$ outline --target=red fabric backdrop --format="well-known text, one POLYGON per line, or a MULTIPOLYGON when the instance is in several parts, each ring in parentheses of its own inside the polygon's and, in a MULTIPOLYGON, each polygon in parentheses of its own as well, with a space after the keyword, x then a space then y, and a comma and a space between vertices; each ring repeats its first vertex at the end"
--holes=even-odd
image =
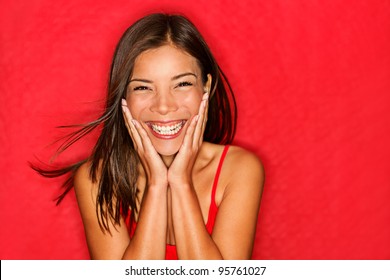
MULTIPOLYGON (((389 0, 271 1, 216 1, 204 0, 192 1, 58 0, 20 1, 3 1, 0 5, 0 175, 0 259, 86 259, 88 255, 81 221, 73 192, 56 208, 52 200, 58 193, 59 180, 46 180, 36 175, 28 166, 27 161, 34 161, 36 156, 47 161, 57 145, 47 146, 65 132, 56 130, 54 126, 89 121, 99 114, 104 96, 110 61, 117 40, 126 27, 136 19, 150 12, 180 12, 190 17, 202 32, 233 85, 239 106, 239 120, 236 142, 258 154, 265 165, 266 181, 253 257, 257 259, 390 259, 390 4, 389 0)), ((59 158, 57 162, 69 162, 88 154, 93 136, 59 158)))

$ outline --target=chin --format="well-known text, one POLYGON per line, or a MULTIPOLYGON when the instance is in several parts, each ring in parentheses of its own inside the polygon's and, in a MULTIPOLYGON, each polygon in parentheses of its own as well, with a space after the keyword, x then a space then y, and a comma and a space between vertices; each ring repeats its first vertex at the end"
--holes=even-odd
POLYGON ((180 143, 171 143, 173 142, 177 142, 179 141, 163 140, 159 140, 158 143, 153 143, 154 146, 157 152, 162 156, 173 156, 178 153, 179 150, 181 146, 182 142, 180 140, 180 143), (160 142, 164 141, 167 143, 162 143, 160 142))

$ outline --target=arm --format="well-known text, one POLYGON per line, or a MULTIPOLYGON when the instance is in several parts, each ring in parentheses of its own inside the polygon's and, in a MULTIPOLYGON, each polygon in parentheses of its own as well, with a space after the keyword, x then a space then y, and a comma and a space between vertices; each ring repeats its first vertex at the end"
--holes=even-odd
POLYGON ((145 186, 139 213, 137 220, 137 226, 131 241, 127 228, 122 217, 118 226, 109 221, 109 227, 111 232, 105 232, 100 228, 96 211, 96 204, 98 189, 98 183, 94 183, 90 180, 88 163, 83 165, 76 173, 74 185, 77 198, 85 230, 89 250, 92 259, 164 259, 166 246, 167 210, 167 169, 147 136, 145 131, 137 121, 133 120, 130 112, 127 107, 126 101, 124 99, 122 109, 126 126, 141 160, 143 169, 147 178, 147 186, 145 186))
POLYGON ((252 252, 257 223, 257 219, 262 195, 264 180, 264 172, 262 164, 256 156, 242 149, 232 147, 230 156, 226 160, 226 164, 225 176, 229 178, 221 200, 212 237, 218 246, 222 254, 225 259, 250 259, 252 252))
POLYGON ((197 198, 195 192, 190 184, 186 184, 179 186, 171 186, 172 192, 172 204, 175 234, 176 241, 179 258, 184 259, 249 259, 251 256, 257 221, 257 216, 259 208, 264 178, 263 168, 259 160, 255 156, 244 150, 236 147, 231 147, 225 161, 221 176, 225 186, 219 208, 212 236, 209 235, 205 227, 197 198), (245 166, 245 168, 238 168, 237 163, 241 166, 245 166))
POLYGON ((166 222, 166 211, 162 211, 166 207, 166 187, 154 186, 150 186, 144 194, 137 225, 133 238, 130 240, 129 234, 123 218, 122 217, 118 226, 109 221, 110 232, 103 232, 99 225, 96 213, 96 200, 98 187, 98 183, 92 183, 89 177, 89 169, 88 162, 80 167, 75 176, 74 186, 79 207, 84 226, 89 251, 92 259, 165 259, 166 222))
POLYGON ((192 171, 194 162, 203 143, 203 135, 207 120, 207 111, 208 95, 206 92, 200 105, 198 116, 192 120, 191 124, 188 128, 182 145, 178 153, 168 171, 168 180, 172 195, 172 215, 178 255, 179 259, 248 259, 251 255, 264 177, 262 166, 258 158, 241 148, 232 148, 229 152, 224 164, 225 176, 224 190, 212 236, 209 235, 205 227, 196 193, 192 184, 192 171), (238 168, 243 166, 246 168, 238 168))

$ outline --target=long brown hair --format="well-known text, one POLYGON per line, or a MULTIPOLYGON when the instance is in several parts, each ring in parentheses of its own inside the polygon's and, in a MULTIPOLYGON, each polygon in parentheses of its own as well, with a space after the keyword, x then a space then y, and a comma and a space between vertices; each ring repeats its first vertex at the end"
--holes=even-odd
POLYGON ((197 59, 202 73, 203 82, 207 82, 207 74, 211 74, 212 80, 207 123, 204 134, 204 141, 222 144, 232 143, 236 128, 237 109, 232 89, 226 77, 218 65, 205 41, 197 29, 188 19, 180 15, 152 14, 142 18, 129 27, 122 36, 116 48, 111 67, 105 110, 103 114, 96 120, 84 125, 70 135, 60 148, 59 153, 63 151, 96 128, 102 125, 102 131, 89 158, 64 168, 47 170, 33 165, 32 167, 42 175, 46 177, 56 177, 71 173, 63 185, 64 191, 57 199, 57 205, 73 187, 73 175, 84 162, 90 162, 90 177, 93 182, 98 184, 96 211, 100 225, 103 230, 109 231, 109 220, 118 225, 121 215, 129 216, 132 223, 137 212, 137 183, 139 158, 134 148, 132 140, 126 128, 122 114, 121 99, 125 97, 129 80, 132 75, 135 59, 143 52, 169 43, 181 49, 197 59))

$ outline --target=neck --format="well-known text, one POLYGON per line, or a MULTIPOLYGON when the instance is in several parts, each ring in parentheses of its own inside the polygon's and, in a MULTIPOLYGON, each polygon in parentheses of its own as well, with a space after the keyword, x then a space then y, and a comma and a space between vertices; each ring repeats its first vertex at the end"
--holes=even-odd
POLYGON ((166 166, 166 167, 170 167, 170 166, 172 163, 175 157, 175 155, 167 156, 165 156, 161 155, 161 157, 163 161, 166 166))

